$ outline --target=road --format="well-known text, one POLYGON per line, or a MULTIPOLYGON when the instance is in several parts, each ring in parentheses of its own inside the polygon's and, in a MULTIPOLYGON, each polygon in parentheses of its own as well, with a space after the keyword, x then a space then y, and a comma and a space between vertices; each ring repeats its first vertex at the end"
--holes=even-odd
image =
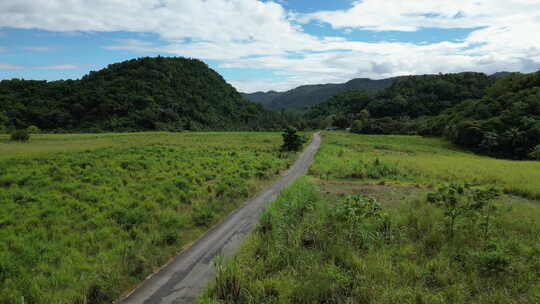
POLYGON ((272 202, 281 191, 299 177, 306 174, 321 141, 320 135, 316 133, 310 145, 302 152, 297 160, 281 178, 273 184, 250 199, 242 206, 228 216, 220 223, 208 231, 191 246, 176 257, 162 269, 146 280, 128 296, 118 301, 119 304, 176 304, 195 303, 196 299, 209 282, 215 277, 215 271, 212 261, 218 255, 231 256, 239 247, 243 239, 250 233, 257 223, 260 214, 266 205, 272 202))

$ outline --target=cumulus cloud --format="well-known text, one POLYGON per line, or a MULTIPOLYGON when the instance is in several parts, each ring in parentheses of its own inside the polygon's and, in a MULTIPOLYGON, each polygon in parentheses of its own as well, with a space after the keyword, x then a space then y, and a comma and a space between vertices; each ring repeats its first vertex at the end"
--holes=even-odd
POLYGON ((540 2, 536 0, 421 0, 413 1, 391 0, 366 0, 352 2, 351 7, 340 11, 321 11, 310 14, 302 14, 286 11, 279 2, 250 0, 216 0, 196 1, 174 0, 70 0, 2 0, 0 4, 0 27, 33 28, 65 32, 95 32, 126 31, 158 34, 161 41, 154 43, 144 40, 120 40, 105 47, 111 50, 126 50, 144 53, 155 52, 207 59, 219 60, 221 68, 249 68, 274 70, 281 74, 279 79, 244 79, 231 82, 240 90, 249 91, 272 89, 288 89, 301 84, 312 83, 343 82, 354 77, 384 78, 398 75, 464 71, 469 70, 491 73, 502 70, 530 72, 540 68, 540 22, 540 2), (475 29, 465 40, 434 43, 375 42, 371 43, 356 41, 342 37, 318 37, 304 32, 302 25, 309 22, 326 23, 346 34, 356 29, 376 31, 416 31, 421 28, 466 28, 475 29))
POLYGON ((24 66, 20 65, 12 64, 8 63, 0 62, 0 70, 19 70, 24 69, 24 66))
POLYGON ((59 65, 55 65, 37 66, 33 67, 39 69, 54 70, 67 70, 76 69, 80 67, 79 65, 75 64, 63 64, 59 65))
POLYGON ((72 64, 50 65, 29 65, 13 64, 0 62, 0 70, 33 70, 37 69, 46 70, 68 70, 80 68, 80 66, 76 64, 72 64))
POLYGON ((390 0, 383 1, 375 0, 354 1, 352 7, 346 10, 330 11, 321 11, 310 14, 299 15, 298 20, 305 23, 314 20, 328 23, 335 28, 343 28, 350 27, 378 31, 415 31, 421 28, 472 28, 486 26, 497 26, 528 22, 539 16, 540 2, 536 0, 455 0, 451 1, 443 0, 422 0, 412 1, 390 0))
POLYGON ((47 52, 55 50, 55 48, 54 47, 46 46, 22 46, 24 47, 20 47, 20 49, 33 52, 47 52))

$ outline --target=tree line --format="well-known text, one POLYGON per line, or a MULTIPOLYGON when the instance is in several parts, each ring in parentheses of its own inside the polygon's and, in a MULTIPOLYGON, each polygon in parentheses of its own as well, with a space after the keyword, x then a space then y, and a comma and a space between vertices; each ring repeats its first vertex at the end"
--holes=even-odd
POLYGON ((365 134, 404 134, 430 136, 443 136, 457 144, 480 153, 498 157, 516 159, 540 159, 540 71, 532 74, 511 73, 502 77, 491 77, 481 73, 468 73, 414 76, 399 79, 389 88, 381 91, 353 90, 333 97, 309 109, 305 115, 311 126, 321 128, 334 127, 343 129, 348 128, 353 132, 365 134))

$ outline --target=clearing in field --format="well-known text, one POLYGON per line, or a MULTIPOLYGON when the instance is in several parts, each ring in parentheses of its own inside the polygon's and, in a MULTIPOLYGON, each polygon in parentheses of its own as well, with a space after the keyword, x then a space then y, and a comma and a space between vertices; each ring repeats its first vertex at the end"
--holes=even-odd
POLYGON ((232 261, 218 263, 218 277, 201 299, 201 303, 476 303, 540 303, 540 205, 536 199, 540 198, 540 163, 500 160, 474 155, 438 139, 402 136, 367 136, 327 131, 309 176, 299 181, 285 191, 262 217, 258 228, 232 261))
POLYGON ((281 137, 279 133, 224 132, 220 133, 159 133, 56 135, 34 135, 29 143, 9 143, 6 135, 0 137, 0 303, 109 303, 132 287, 237 206, 248 196, 254 193, 292 163, 296 154, 279 152, 281 137))

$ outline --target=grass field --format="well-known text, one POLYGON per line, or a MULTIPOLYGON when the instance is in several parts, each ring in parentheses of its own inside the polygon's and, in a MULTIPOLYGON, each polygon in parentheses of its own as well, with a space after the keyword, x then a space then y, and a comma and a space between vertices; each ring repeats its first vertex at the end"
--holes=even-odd
POLYGON ((457 149, 441 140, 400 136, 366 136, 326 131, 321 148, 311 169, 311 176, 302 179, 284 191, 261 218, 261 223, 236 256, 228 261, 217 260, 217 279, 207 289, 199 303, 416 303, 540 303, 540 203, 530 198, 538 198, 539 163, 498 160, 479 156, 457 149))
POLYGON ((339 132, 328 132, 324 134, 325 141, 311 170, 312 175, 325 179, 330 178, 350 179, 361 178, 365 179, 397 181, 428 185, 436 185, 446 182, 467 182, 475 184, 493 185, 499 187, 506 193, 519 195, 534 199, 540 199, 540 161, 515 161, 499 159, 476 155, 460 149, 444 140, 436 138, 425 138, 414 136, 393 136, 361 135, 339 132), (373 165, 378 160, 380 165, 373 165))
POLYGON ((184 246, 195 239, 250 195, 254 193, 292 163, 296 154, 279 153, 280 133, 162 133, 55 135, 34 135, 28 144, 7 142, 7 136, 0 136, 0 303, 109 303, 164 263, 184 246))

